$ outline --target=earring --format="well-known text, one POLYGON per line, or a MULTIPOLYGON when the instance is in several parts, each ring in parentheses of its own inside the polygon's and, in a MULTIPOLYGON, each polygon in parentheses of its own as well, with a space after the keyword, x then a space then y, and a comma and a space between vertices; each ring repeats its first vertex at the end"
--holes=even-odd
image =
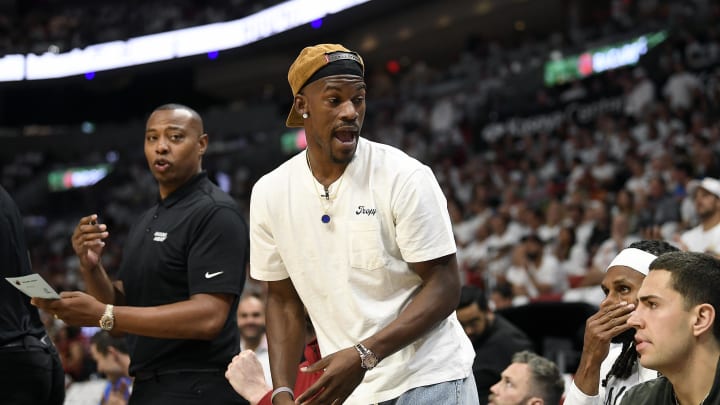
POLYGON ((307 112, 303 112, 305 113, 302 113, 302 117, 303 119, 307 119, 309 116, 307 112))

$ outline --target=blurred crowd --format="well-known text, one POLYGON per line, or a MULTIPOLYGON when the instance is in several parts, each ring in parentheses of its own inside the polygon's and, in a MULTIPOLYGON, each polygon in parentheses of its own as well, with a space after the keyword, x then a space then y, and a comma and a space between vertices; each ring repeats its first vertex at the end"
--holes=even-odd
POLYGON ((0 54, 29 53, 41 54, 47 52, 60 53, 98 43, 129 39, 135 37, 195 26, 238 19, 254 13, 281 2, 277 0, 252 1, 244 0, 218 1, 198 1, 192 0, 170 1, 132 1, 122 2, 73 0, 69 1, 45 0, 18 1, 14 6, 5 6, 4 12, 0 12, 0 54))
MULTIPOLYGON (((572 30, 559 41, 557 37, 513 47, 469 39, 466 51, 449 66, 439 67, 424 61, 415 62, 396 75, 377 69, 368 78, 371 94, 364 131, 365 137, 396 146, 432 167, 447 198, 458 247, 458 257, 464 282, 487 290, 496 309, 540 300, 600 302, 599 277, 619 250, 642 238, 661 238, 679 245, 679 235, 700 223, 692 196, 701 178, 720 178, 720 41, 717 24, 699 24, 685 15, 707 6, 705 18, 716 21, 718 10, 699 2, 669 2, 679 9, 649 8, 650 20, 635 21, 639 16, 617 11, 606 26, 609 30, 572 30), (540 72, 540 56, 555 48, 569 55, 589 39, 636 33, 639 26, 668 29, 669 37, 638 64, 550 88, 526 79, 529 73, 540 72), (540 277, 529 276, 531 267, 540 277)), ((275 2, 265 1, 262 6, 239 0, 226 3, 182 1, 119 4, 45 1, 47 8, 30 7, 26 13, 19 5, 15 16, 0 15, 0 53, 45 51, 51 43, 61 49, 240 17, 275 2)), ((84 209, 95 208, 111 230, 103 258, 109 272, 118 268, 127 229, 140 210, 155 200, 153 180, 139 151, 125 154, 113 176, 93 187, 54 195, 46 215, 26 217, 33 269, 60 291, 82 288, 77 272, 77 260, 70 245, 70 235, 84 209)), ((94 373, 87 352, 87 335, 49 320, 48 324, 60 349, 70 380, 81 381, 94 373)), ((208 159, 208 171, 225 174, 229 192, 246 208, 252 183, 265 169, 251 166, 227 153, 218 153, 208 159)), ((0 167, 3 183, 13 195, 30 179, 56 164, 48 153, 27 150, 0 167)), ((108 161, 100 152, 75 163, 86 165, 108 161)), ((252 282, 248 289, 261 289, 252 282)), ((276 122, 285 120, 279 113, 276 122)))

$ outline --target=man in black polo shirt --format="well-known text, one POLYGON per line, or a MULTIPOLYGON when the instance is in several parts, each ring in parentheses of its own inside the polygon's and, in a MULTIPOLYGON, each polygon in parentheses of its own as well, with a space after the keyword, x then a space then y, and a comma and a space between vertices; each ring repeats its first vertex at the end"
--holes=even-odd
POLYGON ((208 136, 203 131, 201 118, 193 109, 182 105, 168 104, 157 108, 148 118, 145 136, 145 153, 150 169, 158 183, 160 199, 156 205, 144 213, 129 232, 117 281, 111 282, 99 259, 108 233, 106 225, 97 223, 97 215, 90 215, 81 219, 72 236, 73 247, 80 260, 81 273, 91 296, 80 292, 62 293, 62 300, 40 302, 71 325, 99 325, 104 329, 127 333, 131 360, 130 372, 135 378, 130 404, 224 404, 247 403, 236 394, 224 376, 225 367, 239 350, 235 313, 244 282, 248 248, 248 230, 239 208, 231 198, 211 182, 201 168, 201 161, 208 144, 208 136))
MULTIPOLYGON (((30 299, 5 280, 0 280, 0 390, 1 402, 18 405, 32 405, 39 404, 58 405, 63 403, 65 394, 64 387, 64 373, 57 351, 48 337, 39 316, 38 310, 30 305, 30 299)), ((25 240, 21 215, 10 195, 0 185, 0 274, 2 278, 23 276, 32 273, 25 240)))

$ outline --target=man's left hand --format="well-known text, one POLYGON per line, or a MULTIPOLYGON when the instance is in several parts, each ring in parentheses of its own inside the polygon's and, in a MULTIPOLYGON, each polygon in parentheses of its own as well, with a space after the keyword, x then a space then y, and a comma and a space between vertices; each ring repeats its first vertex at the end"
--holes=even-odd
POLYGON ((361 366, 359 354, 353 346, 339 351, 320 360, 312 365, 301 370, 308 373, 324 371, 321 377, 301 395, 297 398, 296 403, 304 405, 341 405, 362 381, 366 371, 361 366))
POLYGON ((67 324, 73 326, 98 326, 98 323, 105 309, 105 305, 90 295, 79 291, 61 292, 60 299, 48 299, 32 298, 31 303, 37 307, 52 315, 57 319, 61 319, 67 324))

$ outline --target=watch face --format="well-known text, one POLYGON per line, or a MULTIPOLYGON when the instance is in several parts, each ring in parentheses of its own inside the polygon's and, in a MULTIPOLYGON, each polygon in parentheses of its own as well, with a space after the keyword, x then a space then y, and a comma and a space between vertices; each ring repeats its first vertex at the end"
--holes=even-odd
POLYGON ((365 368, 370 369, 374 368, 377 364, 378 363, 377 359, 374 355, 370 354, 369 355, 365 355, 363 359, 362 359, 365 366, 365 368))
POLYGON ((114 325, 114 321, 112 317, 110 316, 103 316, 102 320, 101 321, 101 328, 108 331, 112 329, 114 325))

